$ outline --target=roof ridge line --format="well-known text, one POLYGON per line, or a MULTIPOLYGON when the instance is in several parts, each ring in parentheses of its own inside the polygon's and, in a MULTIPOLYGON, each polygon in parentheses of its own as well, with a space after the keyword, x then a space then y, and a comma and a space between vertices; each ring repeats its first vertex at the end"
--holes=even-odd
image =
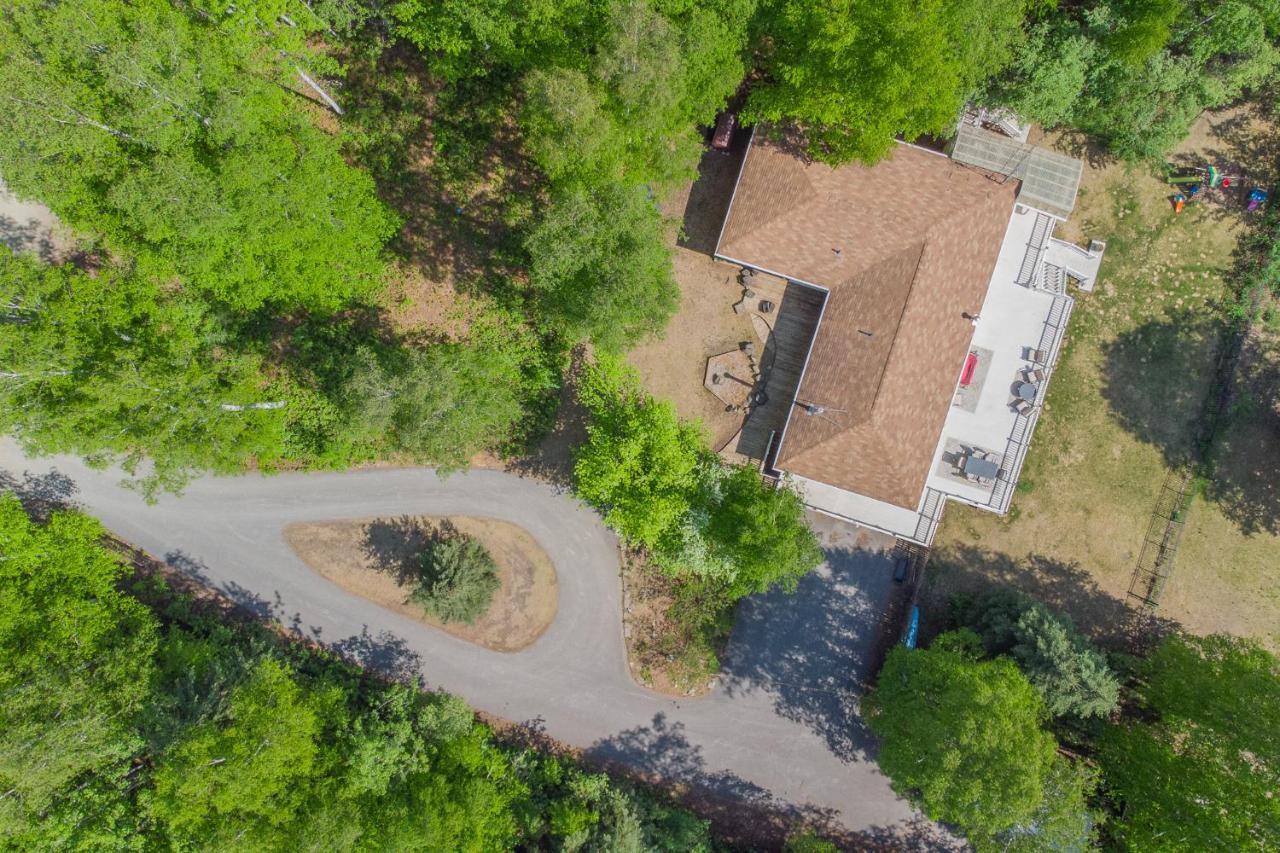
POLYGON ((924 238, 920 241, 921 249, 911 276, 910 283, 893 327, 893 338, 888 351, 885 356, 884 364, 880 372, 871 404, 868 408, 868 413, 865 420, 870 421, 874 415, 876 404, 880 397, 889 365, 898 346, 899 340, 898 331, 901 327, 903 318, 916 288, 921 265, 929 245, 932 228, 926 231, 924 238))

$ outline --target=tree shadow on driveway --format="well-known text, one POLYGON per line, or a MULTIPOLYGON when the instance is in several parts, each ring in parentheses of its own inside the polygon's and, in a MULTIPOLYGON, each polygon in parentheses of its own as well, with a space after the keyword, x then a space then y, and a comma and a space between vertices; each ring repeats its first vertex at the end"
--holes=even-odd
POLYGON ((345 659, 363 668, 377 671, 402 683, 422 686, 422 658, 405 640, 392 632, 384 629, 372 634, 368 626, 363 624, 361 633, 332 642, 326 643, 327 647, 345 659))
POLYGON ((741 607, 721 675, 722 688, 730 697, 762 690, 770 697, 779 716, 805 724, 824 738, 831 751, 844 761, 874 759, 874 741, 857 713, 861 686, 870 677, 883 614, 892 593, 892 557, 886 552, 847 548, 826 550, 826 562, 801 580, 794 593, 777 590, 747 599, 741 607))
POLYGON ((803 826, 838 844, 843 849, 863 851, 934 851, 951 849, 948 839, 933 825, 923 819, 891 826, 875 826, 857 834, 846 829, 833 809, 792 803, 775 796, 768 790, 729 771, 708 769, 701 748, 689 742, 682 723, 669 721, 664 713, 657 713, 649 725, 638 726, 597 742, 586 753, 587 760, 608 770, 662 786, 663 791, 674 795, 682 804, 712 822, 720 839, 747 849, 781 849, 787 838, 803 826))
POLYGON ((21 477, 7 470, 0 470, 0 492, 12 492, 19 499, 27 513, 40 522, 47 520, 51 512, 69 507, 72 503, 78 488, 71 478, 55 468, 40 476, 24 471, 21 477))

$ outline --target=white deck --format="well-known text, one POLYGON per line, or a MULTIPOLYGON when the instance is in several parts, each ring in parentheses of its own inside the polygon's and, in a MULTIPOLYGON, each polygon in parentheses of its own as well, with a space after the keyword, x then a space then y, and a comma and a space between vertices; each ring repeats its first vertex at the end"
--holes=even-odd
POLYGON ((1092 291, 1097 278, 1103 252, 1098 247, 1105 248, 1105 244, 1094 241, 1090 250, 1053 237, 1047 241, 1045 252, 1046 263, 1059 267, 1077 280, 1079 288, 1086 291, 1092 291))
MULTIPOLYGON (((927 486, 974 504, 987 505, 992 502, 992 489, 939 473, 939 467, 948 467, 941 458, 948 444, 959 444, 1005 454, 1018 417, 1011 407, 1013 385, 1020 380, 1019 373, 1032 365, 1025 356, 1027 351, 1039 348, 1046 321, 1056 298, 1050 293, 1021 286, 1015 283, 1035 221, 1034 211, 1018 212, 1014 210, 975 329, 971 346, 991 351, 991 360, 973 413, 954 405, 950 410, 931 465, 927 486)), ((1041 383, 1039 399, 1043 399, 1048 381, 1041 383)))
MULTIPOLYGON (((909 510, 805 478, 793 478, 808 505, 816 510, 855 521, 910 540, 931 539, 934 526, 924 514, 936 521, 944 503, 936 497, 927 501, 928 490, 996 512, 1006 512, 1042 400, 1048 388, 1049 375, 1041 382, 1035 410, 1028 416, 1020 416, 1011 408, 1012 389, 1022 370, 1031 366, 1027 351, 1043 349, 1048 364, 1039 366, 1050 375, 1071 309, 1071 299, 1016 284, 1031 241, 1037 211, 1015 207, 993 272, 992 279, 975 327, 971 347, 991 352, 986 364, 976 372, 983 378, 976 400, 967 407, 951 406, 931 462, 925 490, 916 509, 909 510), (985 487, 948 473, 952 468, 943 456, 957 445, 991 451, 1001 466, 997 482, 985 487)), ((956 364, 957 382, 962 364, 956 364)))
POLYGON ((789 474, 787 480, 798 488, 806 505, 818 511, 901 537, 910 539, 914 537, 920 519, 918 511, 906 509, 817 481, 789 474))

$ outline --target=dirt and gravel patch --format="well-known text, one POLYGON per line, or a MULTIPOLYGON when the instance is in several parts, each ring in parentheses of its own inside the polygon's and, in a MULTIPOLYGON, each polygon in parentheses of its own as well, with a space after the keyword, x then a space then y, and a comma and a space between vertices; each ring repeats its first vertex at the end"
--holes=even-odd
POLYGON ((553 563, 529 533, 514 524, 490 518, 466 516, 403 516, 399 517, 299 523, 288 526, 283 533, 288 544, 311 569, 347 591, 464 640, 496 651, 515 652, 532 644, 553 621, 557 611, 558 585, 553 563), (425 613, 421 607, 407 602, 409 587, 422 552, 434 538, 449 530, 478 539, 489 551, 497 565, 500 585, 489 610, 473 624, 444 623, 425 613))
POLYGON ((675 276, 681 290, 680 308, 670 321, 663 336, 643 343, 628 354, 628 361, 639 373, 646 390, 655 397, 672 402, 681 417, 700 421, 705 427, 712 447, 719 448, 742 427, 743 414, 726 411, 726 404, 704 387, 707 358, 714 355, 736 349, 742 341, 758 341, 748 313, 737 314, 732 307, 741 297, 741 287, 737 281, 737 268, 684 248, 676 248, 673 260, 675 276))

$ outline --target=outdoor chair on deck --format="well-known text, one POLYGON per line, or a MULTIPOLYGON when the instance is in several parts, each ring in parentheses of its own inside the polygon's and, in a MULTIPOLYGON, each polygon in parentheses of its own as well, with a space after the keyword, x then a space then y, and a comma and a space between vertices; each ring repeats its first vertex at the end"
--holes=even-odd
POLYGON ((1033 404, 1026 400, 1019 397, 1014 399, 1013 406, 1016 413, 1020 415, 1025 415, 1031 412, 1033 408, 1033 404))

